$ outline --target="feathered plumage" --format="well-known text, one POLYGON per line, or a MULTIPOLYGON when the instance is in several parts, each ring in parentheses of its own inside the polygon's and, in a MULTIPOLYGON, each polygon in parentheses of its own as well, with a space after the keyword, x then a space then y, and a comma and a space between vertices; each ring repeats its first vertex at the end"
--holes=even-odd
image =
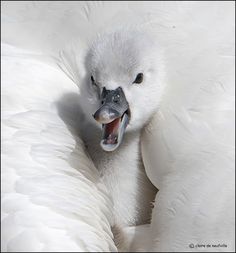
POLYGON ((112 215, 112 205, 106 187, 101 183, 97 171, 78 137, 78 98, 81 94, 76 85, 86 76, 83 59, 88 46, 98 33, 109 32, 125 26, 148 29, 152 32, 160 45, 165 48, 166 87, 158 113, 143 132, 142 139, 142 156, 148 177, 159 190, 156 199, 150 227, 146 226, 127 228, 126 240, 130 240, 131 250, 160 251, 234 251, 234 52, 234 2, 161 2, 1 2, 2 10, 1 20, 2 24, 2 251, 116 251, 110 227, 114 222, 112 215), (197 247, 197 244, 211 245, 209 249, 197 247), (57 57, 61 50, 61 58, 57 57))

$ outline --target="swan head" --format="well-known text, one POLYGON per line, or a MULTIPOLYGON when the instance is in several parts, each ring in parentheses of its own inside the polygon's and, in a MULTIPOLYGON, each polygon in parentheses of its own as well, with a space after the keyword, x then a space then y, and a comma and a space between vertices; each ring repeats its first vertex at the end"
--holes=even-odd
POLYGON ((87 74, 81 92, 84 111, 94 124, 101 128, 101 147, 106 151, 114 151, 122 142, 123 137, 126 132, 139 131, 145 125, 157 109, 160 102, 164 86, 164 66, 163 53, 160 47, 152 37, 146 33, 134 31, 119 31, 114 33, 100 36, 95 40, 87 54, 86 61, 86 70, 87 74))

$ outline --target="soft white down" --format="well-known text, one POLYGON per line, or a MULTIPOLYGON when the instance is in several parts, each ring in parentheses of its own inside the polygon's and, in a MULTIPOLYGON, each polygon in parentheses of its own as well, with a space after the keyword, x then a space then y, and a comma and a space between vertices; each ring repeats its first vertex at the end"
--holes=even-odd
MULTIPOLYGON (((164 49, 166 85, 157 113, 145 129, 141 138, 142 157, 147 174, 152 183, 159 189, 155 202, 150 226, 142 226, 125 229, 127 237, 132 251, 235 251, 234 238, 234 58, 234 2, 62 2, 35 2, 1 2, 2 40, 2 179, 2 233, 1 243, 2 251, 117 251, 110 226, 114 224, 113 209, 110 193, 100 179, 96 168, 84 149, 83 143, 78 137, 78 124, 80 85, 87 74, 83 60, 88 47, 97 34, 101 34, 125 27, 148 30, 164 49), (212 247, 205 248, 201 246, 208 244, 212 247)), ((139 107, 135 106, 138 115, 144 105, 140 99, 139 107)), ((138 127, 138 119, 132 126, 138 127)))

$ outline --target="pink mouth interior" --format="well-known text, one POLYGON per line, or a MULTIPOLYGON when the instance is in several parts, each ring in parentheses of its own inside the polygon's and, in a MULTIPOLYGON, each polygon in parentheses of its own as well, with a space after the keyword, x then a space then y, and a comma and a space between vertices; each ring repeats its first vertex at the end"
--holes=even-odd
POLYGON ((121 118, 118 118, 109 123, 104 125, 104 144, 116 144, 117 142, 118 135, 118 131, 120 123, 121 118))

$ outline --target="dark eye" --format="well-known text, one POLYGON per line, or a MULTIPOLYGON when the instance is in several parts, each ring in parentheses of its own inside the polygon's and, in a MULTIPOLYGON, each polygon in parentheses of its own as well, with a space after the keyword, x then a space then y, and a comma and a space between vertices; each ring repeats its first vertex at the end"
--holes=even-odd
POLYGON ((143 79, 143 73, 139 73, 136 77, 135 81, 132 83, 139 83, 137 84, 142 83, 143 79))
POLYGON ((95 81, 93 76, 91 76, 91 81, 94 86, 95 82, 95 81))
POLYGON ((92 85, 97 86, 97 84, 96 84, 94 79, 92 75, 91 78, 92 85))

